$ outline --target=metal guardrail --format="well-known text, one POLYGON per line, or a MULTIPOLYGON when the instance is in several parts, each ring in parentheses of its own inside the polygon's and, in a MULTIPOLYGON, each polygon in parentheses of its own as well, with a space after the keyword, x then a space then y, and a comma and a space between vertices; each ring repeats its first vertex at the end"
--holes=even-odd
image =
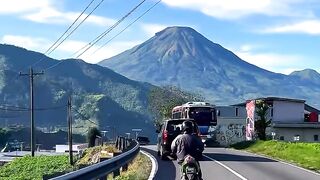
POLYGON ((85 180, 98 179, 106 179, 106 176, 111 173, 118 170, 122 167, 126 166, 139 152, 140 150, 139 143, 135 140, 133 140, 130 145, 128 150, 119 155, 107 160, 98 163, 81 169, 76 171, 71 172, 64 175, 53 178, 51 179, 54 180, 66 180, 64 179, 73 180, 80 180, 87 179, 85 180))

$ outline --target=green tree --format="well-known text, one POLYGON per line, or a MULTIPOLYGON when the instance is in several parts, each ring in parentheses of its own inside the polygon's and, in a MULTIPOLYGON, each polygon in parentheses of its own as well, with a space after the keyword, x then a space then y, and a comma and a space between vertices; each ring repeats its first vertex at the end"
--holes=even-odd
POLYGON ((266 128, 270 126, 271 122, 271 120, 267 120, 268 111, 269 107, 267 103, 266 102, 262 100, 258 100, 257 102, 256 100, 256 113, 258 117, 258 119, 255 123, 255 130, 257 134, 259 139, 262 140, 266 140, 266 128))
POLYGON ((90 147, 94 147, 95 145, 95 141, 97 137, 97 136, 101 136, 101 132, 96 128, 98 127, 91 127, 88 132, 87 141, 88 139, 88 146, 90 147))
POLYGON ((8 140, 10 136, 10 133, 6 130, 2 128, 0 128, 0 147, 3 147, 6 143, 8 140))
POLYGON ((149 98, 149 109, 152 113, 154 121, 156 126, 159 126, 165 118, 166 119, 171 118, 171 114, 173 107, 183 104, 189 101, 204 101, 204 98, 199 95, 197 95, 193 93, 186 92, 176 87, 172 86, 164 86, 166 87, 158 88, 160 87, 155 87, 150 91, 149 98))

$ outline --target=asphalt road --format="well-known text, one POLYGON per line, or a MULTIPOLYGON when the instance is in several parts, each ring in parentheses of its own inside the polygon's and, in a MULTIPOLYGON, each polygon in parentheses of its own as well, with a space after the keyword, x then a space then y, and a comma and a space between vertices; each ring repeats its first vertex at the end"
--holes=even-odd
MULTIPOLYGON (((258 180, 320 180, 320 174, 307 171, 300 168, 269 159, 261 156, 229 149, 221 148, 206 148, 204 152, 205 159, 200 162, 204 180, 212 180, 216 179, 221 180, 258 180)), ((148 146, 142 146, 142 149, 148 152, 155 157, 158 163, 158 170, 155 177, 155 180, 180 180, 180 168, 176 161, 164 161, 159 159, 156 152, 156 145, 150 145, 148 146)))

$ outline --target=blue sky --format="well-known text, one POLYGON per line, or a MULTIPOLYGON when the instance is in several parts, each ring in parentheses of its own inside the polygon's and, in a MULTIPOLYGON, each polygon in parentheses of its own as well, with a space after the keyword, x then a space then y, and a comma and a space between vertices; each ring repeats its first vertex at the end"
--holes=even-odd
MULTIPOLYGON (((320 2, 316 0, 206 0, 163 0, 147 14, 100 50, 96 51, 99 47, 115 35, 157 1, 153 0, 147 0, 143 5, 89 51, 80 57, 89 63, 94 63, 117 54, 147 40, 157 32, 168 26, 190 26, 214 42, 219 44, 232 51, 244 60, 248 62, 271 71, 287 74, 295 70, 310 68, 320 71, 320 18, 320 2)), ((0 33, 0 43, 12 44, 40 52, 45 52, 60 36, 87 5, 92 0, 0 0, 0 20, 1 24, 0 33)), ((48 56, 59 59, 74 57, 74 53, 111 26, 142 0, 104 0, 94 13, 57 49, 48 56)), ((88 12, 101 0, 95 0, 88 12)))

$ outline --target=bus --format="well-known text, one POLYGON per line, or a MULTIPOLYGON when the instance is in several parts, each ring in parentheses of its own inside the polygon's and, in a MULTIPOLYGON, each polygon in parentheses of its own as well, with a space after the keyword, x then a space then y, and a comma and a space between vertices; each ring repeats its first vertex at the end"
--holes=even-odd
POLYGON ((218 125, 217 124, 217 116, 215 106, 207 102, 187 102, 187 103, 177 106, 172 109, 172 119, 194 119, 198 126, 200 131, 200 137, 202 138, 203 142, 208 138, 210 138, 210 131, 214 129, 214 126, 218 125))

